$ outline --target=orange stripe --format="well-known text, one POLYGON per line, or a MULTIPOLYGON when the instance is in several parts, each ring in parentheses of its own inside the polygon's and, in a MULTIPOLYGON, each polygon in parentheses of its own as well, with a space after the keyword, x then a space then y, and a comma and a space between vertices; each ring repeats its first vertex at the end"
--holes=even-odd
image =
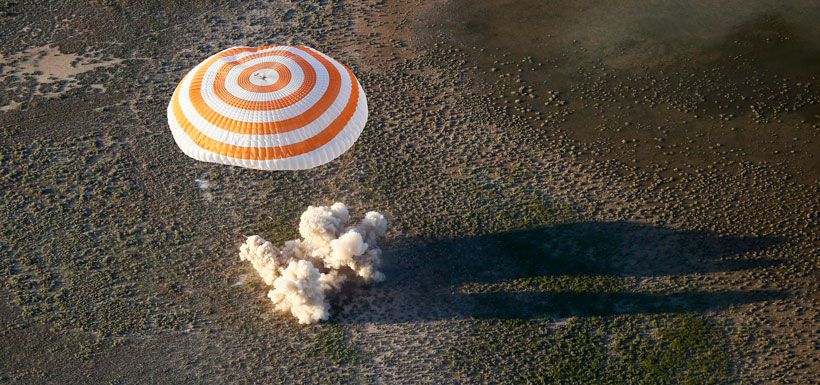
POLYGON ((318 134, 304 141, 283 146, 265 147, 248 147, 231 145, 210 138, 195 128, 184 115, 179 102, 179 94, 183 80, 177 88, 171 100, 173 112, 180 126, 193 142, 209 152, 234 158, 257 160, 281 159, 304 154, 319 148, 329 142, 341 132, 355 113, 358 106, 359 90, 358 81, 357 83, 351 70, 345 67, 352 81, 353 90, 350 97, 342 112, 331 124, 318 134))
POLYGON ((279 90, 286 86, 290 81, 292 76, 290 69, 286 66, 280 63, 274 62, 263 62, 244 69, 238 76, 238 85, 245 90, 250 92, 261 93, 274 92, 279 90), (252 83, 250 79, 256 71, 262 70, 263 69, 268 69, 276 72, 278 76, 277 81, 272 84, 263 86, 252 83))
MULTIPOLYGON (((217 73, 214 84, 213 90, 217 97, 227 104, 237 108, 251 110, 269 110, 287 107, 296 103, 306 96, 315 87, 316 77, 315 70, 306 60, 299 56, 286 51, 274 51, 255 55, 250 55, 239 60, 227 63, 220 67, 217 73), (299 89, 290 94, 284 95, 279 98, 267 101, 255 101, 243 99, 236 96, 228 91, 226 85, 226 80, 228 72, 234 67, 246 61, 267 56, 282 56, 287 57, 295 61, 301 67, 304 74, 304 80, 299 89)), ((201 93, 201 83, 208 68, 213 63, 208 63, 199 70, 195 76, 192 85, 191 92, 201 93)))
MULTIPOLYGON (((211 123, 227 131, 244 134, 272 134, 289 132, 301 128, 320 117, 333 103, 340 92, 341 86, 341 77, 337 69, 324 57, 305 48, 304 51, 312 56, 325 66, 329 74, 328 88, 317 103, 310 107, 303 113, 288 119, 274 122, 262 123, 239 121, 220 114, 208 106, 202 97, 200 90, 203 76, 205 69, 214 61, 222 57, 232 55, 235 50, 230 50, 216 55, 201 66, 202 70, 194 73, 189 94, 191 102, 198 114, 211 123)), ((249 49, 237 49, 245 52, 249 49)))

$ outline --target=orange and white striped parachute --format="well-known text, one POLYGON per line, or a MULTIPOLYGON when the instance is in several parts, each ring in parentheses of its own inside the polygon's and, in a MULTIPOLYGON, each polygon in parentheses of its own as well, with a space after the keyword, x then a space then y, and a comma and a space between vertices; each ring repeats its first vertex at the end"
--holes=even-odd
POLYGON ((276 45, 260 47, 234 47, 215 54, 192 69, 178 85, 168 106, 168 121, 175 141, 185 154, 197 160, 265 170, 291 170, 312 168, 333 160, 352 146, 359 136, 366 123, 368 115, 366 98, 361 86, 351 70, 327 55, 305 46, 276 45))

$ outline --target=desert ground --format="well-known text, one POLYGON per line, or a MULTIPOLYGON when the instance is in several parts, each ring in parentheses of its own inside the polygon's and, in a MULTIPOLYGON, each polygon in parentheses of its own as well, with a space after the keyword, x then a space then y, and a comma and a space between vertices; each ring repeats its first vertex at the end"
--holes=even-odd
POLYGON ((817 350, 820 184, 819 143, 820 7, 815 1, 623 1, 619 2, 518 0, 380 1, 5 1, 0 1, 0 294, 0 383, 111 383, 748 384, 812 384, 820 374, 817 350), (165 113, 173 89, 188 70, 224 47, 303 43, 327 53, 352 68, 367 94, 370 116, 359 141, 330 164, 304 171, 269 172, 198 162, 185 156, 173 142, 165 113), (376 209, 392 221, 383 245, 386 282, 349 288, 333 300, 330 320, 301 326, 293 318, 274 312, 262 281, 238 255, 238 246, 253 233, 278 243, 296 236, 299 214, 309 205, 346 202, 357 216, 376 209))

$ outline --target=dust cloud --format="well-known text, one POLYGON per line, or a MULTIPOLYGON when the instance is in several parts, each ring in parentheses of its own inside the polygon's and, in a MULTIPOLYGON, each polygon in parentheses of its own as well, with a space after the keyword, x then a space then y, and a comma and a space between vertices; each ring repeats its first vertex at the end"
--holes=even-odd
POLYGON ((385 234, 388 224, 386 216, 374 211, 368 212, 358 224, 348 225, 350 218, 348 207, 338 202, 330 206, 310 206, 301 216, 299 226, 300 239, 286 241, 281 249, 257 235, 250 236, 240 248, 240 260, 249 261, 265 283, 273 288, 267 293, 277 311, 289 313, 298 319, 299 323, 308 324, 328 319, 330 315, 329 297, 340 290, 345 283, 362 284, 382 281, 386 278, 378 269, 381 263, 382 250, 378 247, 378 240, 385 234))

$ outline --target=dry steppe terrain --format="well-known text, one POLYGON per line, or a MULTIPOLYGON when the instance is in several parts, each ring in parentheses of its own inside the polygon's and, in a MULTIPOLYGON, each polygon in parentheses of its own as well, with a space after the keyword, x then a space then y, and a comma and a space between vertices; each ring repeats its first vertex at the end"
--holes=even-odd
POLYGON ((468 1, 260 1, 0 0, 0 383, 274 383, 813 384, 818 377, 819 139, 820 10, 814 1, 743 1, 615 2, 514 0, 468 1), (305 44, 326 52, 352 68, 366 92, 371 115, 361 138, 347 153, 325 166, 298 172, 267 172, 196 162, 179 151, 167 126, 166 108, 173 89, 187 71, 209 55, 232 45, 305 44), (304 207, 343 201, 359 216, 369 209, 383 212, 392 222, 383 246, 386 281, 369 287, 348 287, 334 301, 330 321, 299 326, 294 319, 274 312, 262 281, 238 257, 238 246, 253 233, 279 243, 294 236, 304 207))

